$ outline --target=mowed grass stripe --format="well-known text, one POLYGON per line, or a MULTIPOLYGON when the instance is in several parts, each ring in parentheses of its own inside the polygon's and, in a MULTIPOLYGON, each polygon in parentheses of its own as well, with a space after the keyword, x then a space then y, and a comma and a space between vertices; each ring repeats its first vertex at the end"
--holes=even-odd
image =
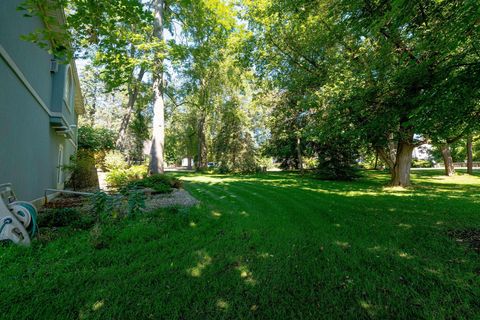
POLYGON ((480 288, 477 271, 480 267, 477 254, 464 243, 457 242, 446 233, 452 228, 480 228, 479 213, 475 205, 480 197, 474 186, 480 186, 478 177, 463 180, 462 176, 444 180, 436 173, 420 173, 414 189, 404 191, 383 189, 388 175, 366 172, 361 180, 352 182, 324 182, 288 173, 278 173, 248 176, 183 174, 186 189, 203 202, 192 208, 164 209, 125 219, 102 222, 100 232, 59 229, 59 237, 40 243, 35 241, 32 248, 3 247, 0 253, 3 276, 0 280, 0 308, 5 311, 1 319, 42 318, 110 319, 114 318, 215 319, 331 319, 346 318, 355 319, 478 318, 480 288), (104 240, 105 246, 96 249, 94 242, 104 240))

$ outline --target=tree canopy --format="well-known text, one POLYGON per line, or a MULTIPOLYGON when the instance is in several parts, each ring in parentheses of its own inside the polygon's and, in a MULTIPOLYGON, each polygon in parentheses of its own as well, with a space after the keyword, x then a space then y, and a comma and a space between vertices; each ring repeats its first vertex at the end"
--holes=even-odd
POLYGON ((151 172, 162 172, 165 152, 169 161, 178 162, 186 156, 201 171, 212 161, 225 169, 255 168, 263 156, 273 157, 285 167, 304 170, 304 160, 316 163, 318 172, 347 179, 359 163, 375 154, 390 170, 392 186, 409 186, 413 149, 425 144, 442 146, 446 158, 452 149, 450 145, 477 133, 480 116, 480 6, 477 0, 438 1, 434 0, 407 1, 337 0, 241 0, 185 0, 144 2, 139 0, 99 1, 70 0, 56 1, 29 0, 21 7, 30 15, 38 15, 47 20, 49 7, 59 5, 68 8, 64 26, 36 32, 25 37, 44 46, 50 41, 52 54, 88 58, 100 78, 104 92, 125 91, 124 115, 119 129, 118 148, 127 148, 122 142, 130 132, 137 136, 136 148, 152 137, 151 172))

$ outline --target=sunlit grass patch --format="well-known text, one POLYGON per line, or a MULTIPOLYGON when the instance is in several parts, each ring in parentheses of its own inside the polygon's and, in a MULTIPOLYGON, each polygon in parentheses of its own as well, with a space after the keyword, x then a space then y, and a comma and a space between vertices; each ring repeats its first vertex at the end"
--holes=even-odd
POLYGON ((385 189, 389 175, 367 170, 359 180, 352 182, 322 181, 292 173, 272 173, 252 175, 205 175, 190 173, 174 174, 185 182, 185 188, 202 203, 198 206, 183 210, 161 210, 133 218, 101 223, 101 239, 107 244, 101 248, 92 247, 92 232, 59 228, 60 235, 51 241, 35 242, 31 248, 1 247, 0 309, 5 310, 1 319, 59 318, 64 319, 123 319, 127 318, 164 319, 274 319, 371 318, 376 319, 457 318, 474 319, 478 317, 480 289, 478 278, 480 267, 477 251, 471 244, 480 228, 479 195, 480 177, 464 177, 440 178, 441 171, 413 172, 413 188, 398 190, 385 189))

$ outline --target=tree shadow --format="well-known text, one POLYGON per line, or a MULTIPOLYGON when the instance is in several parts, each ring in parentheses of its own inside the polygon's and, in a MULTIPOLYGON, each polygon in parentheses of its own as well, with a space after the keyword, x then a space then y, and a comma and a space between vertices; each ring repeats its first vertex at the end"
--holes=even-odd
POLYGON ((423 187, 404 191, 384 191, 385 176, 376 176, 370 181, 368 176, 353 183, 323 182, 311 179, 301 179, 295 175, 268 174, 249 176, 211 176, 185 175, 185 187, 203 204, 189 209, 160 210, 132 220, 124 220, 103 227, 102 232, 110 241, 107 247, 100 250, 91 247, 88 232, 81 232, 67 239, 58 239, 44 246, 35 246, 27 251, 14 248, 1 255, 3 279, 0 283, 0 308, 20 318, 50 317, 73 318, 171 318, 184 319, 267 318, 444 318, 453 317, 474 318, 478 309, 478 255, 448 236, 447 231, 454 226, 479 226, 478 214, 475 205, 478 197, 471 188, 459 193, 448 192, 456 187, 442 184, 437 195, 435 183, 418 183, 423 187), (15 302, 25 296, 33 297, 21 305, 15 302))

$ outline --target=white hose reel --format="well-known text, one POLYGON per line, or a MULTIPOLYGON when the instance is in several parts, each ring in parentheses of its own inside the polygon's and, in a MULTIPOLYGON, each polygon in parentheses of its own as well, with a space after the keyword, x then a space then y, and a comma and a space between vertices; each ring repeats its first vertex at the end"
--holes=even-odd
POLYGON ((31 241, 27 232, 22 223, 12 217, 4 217, 0 219, 0 241, 10 241, 16 244, 24 245, 29 246, 31 241))
POLYGON ((0 241, 10 241, 17 244, 29 246, 31 239, 37 232, 37 212, 35 208, 31 203, 23 201, 16 201, 16 198, 10 184, 2 184, 0 187, 0 241))
POLYGON ((30 225, 32 218, 32 217, 30 213, 26 207, 16 204, 10 204, 9 207, 10 210, 22 224, 26 227, 30 225))

